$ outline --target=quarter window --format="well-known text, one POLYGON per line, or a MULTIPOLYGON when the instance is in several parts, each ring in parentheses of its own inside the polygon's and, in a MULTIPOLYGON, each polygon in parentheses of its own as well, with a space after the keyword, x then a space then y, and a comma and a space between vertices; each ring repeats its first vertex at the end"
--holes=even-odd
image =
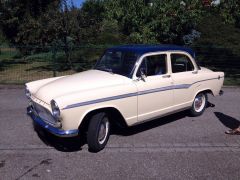
POLYGON ((192 71, 194 70, 194 67, 191 60, 186 55, 182 54, 171 54, 171 60, 172 72, 175 73, 181 72, 192 71))
POLYGON ((139 69, 138 70, 137 76, 140 76, 141 71, 145 73, 144 74, 148 76, 152 76, 166 74, 167 72, 167 55, 165 54, 162 54, 158 55, 148 56, 144 58, 139 69))

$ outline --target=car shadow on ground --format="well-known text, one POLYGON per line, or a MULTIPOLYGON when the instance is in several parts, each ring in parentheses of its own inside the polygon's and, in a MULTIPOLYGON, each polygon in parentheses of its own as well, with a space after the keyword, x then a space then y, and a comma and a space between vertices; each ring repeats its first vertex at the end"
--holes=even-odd
POLYGON ((58 137, 46 131, 45 130, 34 123, 33 122, 34 129, 40 139, 48 146, 54 147, 56 150, 64 152, 73 152, 82 150, 82 146, 86 144, 86 140, 85 135, 73 137, 63 137, 65 138, 58 137))
POLYGON ((225 126, 231 129, 234 129, 239 127, 240 125, 240 121, 232 117, 227 115, 220 112, 214 112, 214 113, 221 123, 225 126))
MULTIPOLYGON (((157 127, 162 126, 166 124, 171 123, 175 121, 179 120, 186 117, 187 116, 189 116, 189 114, 188 110, 187 110, 180 112, 170 115, 160 118, 141 124, 127 128, 123 129, 119 129, 119 128, 114 129, 113 135, 114 134, 124 136, 129 136, 140 133, 147 130, 152 129, 157 127)), ((206 108, 211 108, 216 106, 210 102, 207 102, 207 104, 206 108)))
MULTIPOLYGON (((55 148, 56 150, 64 152, 73 152, 82 150, 82 146, 83 146, 87 143, 85 134, 80 135, 76 137, 65 137, 63 138, 55 136, 48 132, 43 129, 37 125, 33 124, 35 130, 40 139, 47 145, 55 148)), ((124 128, 116 126, 112 126, 112 130, 111 134, 113 135, 126 136, 130 136, 136 134, 167 124, 181 119, 187 116, 188 115, 187 111, 183 111, 178 113, 161 118, 160 118, 141 124, 126 128, 124 128)))
MULTIPOLYGON (((87 143, 86 138, 86 134, 83 134, 76 137, 67 137, 63 138, 57 137, 51 134, 35 124, 33 124, 36 132, 41 140, 47 145, 55 148, 56 150, 64 152, 73 152, 82 150, 82 146, 83 146, 87 143)), ((188 111, 184 111, 177 113, 160 118, 127 128, 122 128, 114 126, 113 126, 111 134, 115 135, 124 136, 130 136, 136 134, 165 125, 184 118, 189 115, 188 111)), ((212 107, 216 106, 215 105, 209 102, 208 103, 207 108, 212 107)))
POLYGON ((153 129, 157 127, 165 125, 173 122, 184 118, 184 117, 188 116, 188 111, 184 111, 177 113, 153 120, 137 125, 131 127, 125 128, 120 128, 114 127, 112 133, 113 134, 123 136, 129 136, 143 132, 148 130, 153 129))

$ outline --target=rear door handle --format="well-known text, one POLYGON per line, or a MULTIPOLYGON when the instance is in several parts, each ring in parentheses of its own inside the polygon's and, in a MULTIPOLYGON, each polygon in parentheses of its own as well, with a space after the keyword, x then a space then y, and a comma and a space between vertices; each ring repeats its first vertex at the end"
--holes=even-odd
POLYGON ((172 76, 170 75, 165 75, 161 77, 165 78, 170 78, 172 76))

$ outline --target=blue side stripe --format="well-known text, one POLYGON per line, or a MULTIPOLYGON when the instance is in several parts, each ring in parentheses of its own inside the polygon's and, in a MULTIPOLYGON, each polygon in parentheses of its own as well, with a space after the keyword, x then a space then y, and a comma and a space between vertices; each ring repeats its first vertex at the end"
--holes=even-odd
POLYGON ((136 96, 138 95, 137 91, 136 93, 132 93, 120 95, 111 97, 104 98, 95 100, 88 101, 74 104, 70 105, 69 105, 66 107, 62 109, 68 109, 77 107, 82 106, 84 106, 92 104, 104 102, 113 100, 125 98, 130 97, 136 96))
MULTIPOLYGON (((137 96, 154 93, 158 92, 171 90, 178 89, 187 89, 191 87, 193 85, 197 83, 210 80, 218 79, 220 78, 210 78, 212 79, 200 80, 202 81, 197 81, 191 84, 187 84, 173 85, 159 88, 142 91, 137 92, 133 93, 126 94, 115 96, 104 98, 94 100, 83 102, 78 103, 66 106, 63 110, 68 109, 74 108, 77 107, 89 105, 97 103, 105 102, 114 100, 126 98, 130 97, 137 96)), ((222 78, 224 77, 219 77, 222 78)))
POLYGON ((164 87, 153 89, 143 91, 139 91, 138 94, 138 95, 142 95, 158 92, 165 91, 175 89, 175 86, 174 85, 170 86, 164 87))

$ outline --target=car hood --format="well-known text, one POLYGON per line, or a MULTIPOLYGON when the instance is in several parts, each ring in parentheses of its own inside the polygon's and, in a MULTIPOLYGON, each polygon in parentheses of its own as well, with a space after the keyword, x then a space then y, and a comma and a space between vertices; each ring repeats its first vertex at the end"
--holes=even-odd
POLYGON ((43 101, 48 104, 50 104, 51 100, 68 94, 78 92, 91 90, 105 87, 110 86, 114 86, 119 85, 124 83, 126 79, 128 79, 129 78, 116 74, 114 74, 107 72, 96 70, 88 70, 90 71, 86 71, 72 75, 66 76, 55 80, 41 86, 33 95, 37 98, 43 101))

